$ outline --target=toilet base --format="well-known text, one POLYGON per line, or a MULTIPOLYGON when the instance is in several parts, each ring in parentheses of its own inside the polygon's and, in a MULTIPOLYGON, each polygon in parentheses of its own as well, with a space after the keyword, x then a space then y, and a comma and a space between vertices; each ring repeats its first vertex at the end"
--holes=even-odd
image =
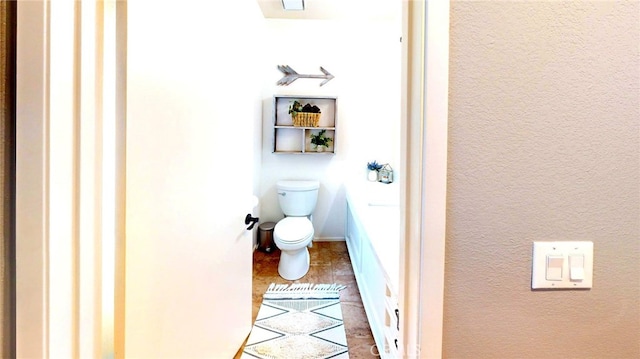
POLYGON ((290 280, 296 280, 302 278, 308 272, 310 263, 310 258, 307 246, 300 249, 292 251, 286 250, 282 250, 281 253, 278 268, 278 273, 283 279, 290 280))

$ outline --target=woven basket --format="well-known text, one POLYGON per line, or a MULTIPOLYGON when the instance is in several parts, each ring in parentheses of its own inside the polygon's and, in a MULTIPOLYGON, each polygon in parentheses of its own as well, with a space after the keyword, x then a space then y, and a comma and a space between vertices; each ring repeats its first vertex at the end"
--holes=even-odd
POLYGON ((293 125, 297 127, 318 127, 321 113, 316 113, 298 112, 292 115, 293 125))

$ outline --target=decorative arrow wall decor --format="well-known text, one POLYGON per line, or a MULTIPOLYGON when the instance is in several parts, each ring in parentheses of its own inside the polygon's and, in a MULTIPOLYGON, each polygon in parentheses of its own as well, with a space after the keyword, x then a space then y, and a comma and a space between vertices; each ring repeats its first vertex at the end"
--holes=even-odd
POLYGON ((324 75, 299 74, 288 65, 278 65, 278 68, 285 76, 280 79, 276 84, 282 86, 287 86, 299 78, 311 78, 326 79, 319 85, 322 86, 335 77, 327 71, 321 66, 320 69, 324 75))

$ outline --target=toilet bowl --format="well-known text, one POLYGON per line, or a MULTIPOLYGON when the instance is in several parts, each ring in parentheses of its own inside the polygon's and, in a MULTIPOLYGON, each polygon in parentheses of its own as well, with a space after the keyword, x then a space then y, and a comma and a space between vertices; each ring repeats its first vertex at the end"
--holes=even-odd
POLYGON ((285 216, 286 217, 275 224, 273 237, 276 245, 281 251, 278 272, 281 277, 288 280, 296 280, 301 278, 309 271, 309 253, 307 248, 311 246, 314 234, 314 229, 310 218, 316 205, 319 186, 319 181, 277 181, 278 202, 285 216))
POLYGON ((314 231, 311 221, 306 217, 287 217, 277 223, 274 230, 274 240, 277 246, 281 251, 280 259, 278 267, 278 272, 281 277, 288 280, 296 280, 301 278, 308 272, 310 261, 308 247, 312 242, 314 231))

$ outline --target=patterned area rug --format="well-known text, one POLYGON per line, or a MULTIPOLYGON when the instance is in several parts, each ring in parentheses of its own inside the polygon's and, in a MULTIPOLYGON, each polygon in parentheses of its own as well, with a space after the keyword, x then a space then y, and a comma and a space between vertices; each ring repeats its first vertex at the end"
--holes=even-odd
POLYGON ((323 359, 327 358, 342 359, 349 359, 348 351, 339 298, 339 293, 345 286, 334 284, 319 284, 295 283, 290 285, 284 284, 277 285, 272 283, 264 294, 262 303, 252 330, 243 351, 242 359, 258 358, 265 359, 323 359))

